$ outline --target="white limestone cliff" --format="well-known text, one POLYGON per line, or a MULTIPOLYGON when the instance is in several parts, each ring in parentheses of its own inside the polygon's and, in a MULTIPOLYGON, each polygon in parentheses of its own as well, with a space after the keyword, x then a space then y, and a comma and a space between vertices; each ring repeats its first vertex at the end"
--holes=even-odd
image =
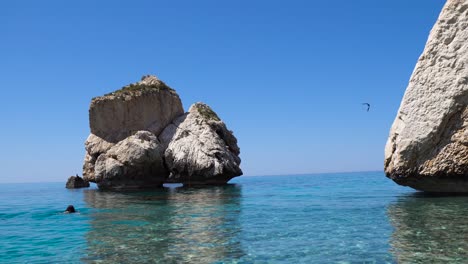
POLYGON ((392 126, 385 150, 385 173, 397 183, 425 191, 434 192, 468 192, 468 38, 468 0, 448 0, 430 34, 424 50, 417 63, 412 75, 394 122, 392 126))

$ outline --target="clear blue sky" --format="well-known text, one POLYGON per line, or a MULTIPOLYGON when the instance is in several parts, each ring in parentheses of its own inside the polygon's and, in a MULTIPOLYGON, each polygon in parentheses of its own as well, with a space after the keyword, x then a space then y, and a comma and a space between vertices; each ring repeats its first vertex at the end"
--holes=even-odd
POLYGON ((114 90, 139 79, 143 74, 155 74, 179 92, 186 110, 193 102, 202 101, 210 105, 236 134, 241 150, 242 166, 245 175, 260 175, 373 170, 382 170, 384 147, 392 123, 416 61, 423 49, 428 35, 445 1, 441 0, 404 0, 378 1, 372 0, 292 1, 204 1, 26 1, 0 1, 0 74, 2 101, 0 105, 0 159, 1 165, 0 182, 65 181, 69 175, 80 174, 84 155, 84 142, 89 133, 88 109, 91 98, 114 90), (366 112, 362 102, 372 103, 371 112, 366 112))

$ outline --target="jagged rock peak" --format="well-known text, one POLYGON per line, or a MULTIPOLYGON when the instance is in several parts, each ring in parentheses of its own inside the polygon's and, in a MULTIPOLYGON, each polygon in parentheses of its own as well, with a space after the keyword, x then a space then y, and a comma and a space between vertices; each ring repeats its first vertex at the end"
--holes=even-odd
POLYGON ((242 171, 240 168, 241 159, 239 157, 240 150, 237 144, 237 140, 232 133, 218 116, 208 105, 201 103, 196 103, 190 107, 189 112, 177 119, 162 132, 160 137, 162 145, 167 147, 165 153, 165 158, 166 166, 171 173, 168 180, 172 182, 179 182, 185 185, 209 185, 226 184, 231 178, 242 175, 242 171))
POLYGON ((221 120, 218 116, 208 105, 201 102, 197 102, 190 107, 189 112, 190 113, 192 113, 200 115, 203 119, 213 121, 221 121, 221 120))
POLYGON ((157 76, 153 75, 143 75, 140 82, 137 83, 142 84, 150 85, 157 84, 163 83, 162 82, 157 76))
POLYGON ((212 109, 211 107, 206 104, 201 102, 197 102, 191 106, 188 112, 189 113, 198 117, 202 120, 206 121, 209 126, 215 131, 222 140, 224 140, 227 146, 231 152, 237 156, 240 154, 240 149, 237 144, 237 140, 234 135, 233 131, 227 129, 226 125, 212 109))

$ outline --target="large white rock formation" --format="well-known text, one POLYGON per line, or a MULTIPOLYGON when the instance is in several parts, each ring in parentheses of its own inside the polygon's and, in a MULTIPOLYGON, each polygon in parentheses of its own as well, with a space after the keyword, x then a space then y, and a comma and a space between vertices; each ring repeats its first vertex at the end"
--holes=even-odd
POLYGON ((184 114, 181 102, 176 92, 154 76, 144 76, 141 81, 107 95, 93 99, 89 110, 91 133, 85 143, 86 151, 83 168, 83 180, 97 183, 101 189, 130 189, 159 187, 165 182, 179 182, 188 185, 203 185, 224 184, 232 178, 241 175, 239 151, 236 138, 210 107, 201 103, 193 104, 188 113, 184 114))
POLYGON ((161 135, 161 139, 164 145, 168 145, 165 154, 165 160, 168 168, 171 172, 169 179, 170 181, 183 183, 186 185, 215 184, 224 184, 232 178, 243 174, 239 166, 241 161, 238 156, 240 152, 236 139, 231 132, 210 107, 202 103, 196 103, 190 107, 189 112, 179 118, 165 129, 161 135))
POLYGON ((468 192, 468 62, 468 0, 448 0, 430 34, 424 50, 417 63, 391 130, 385 151, 385 171, 388 176, 399 184, 430 192, 468 192))

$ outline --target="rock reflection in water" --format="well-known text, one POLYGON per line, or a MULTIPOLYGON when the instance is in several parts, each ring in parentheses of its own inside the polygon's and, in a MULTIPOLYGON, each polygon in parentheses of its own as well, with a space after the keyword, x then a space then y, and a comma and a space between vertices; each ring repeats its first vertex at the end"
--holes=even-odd
POLYGON ((388 213, 391 222, 394 228, 390 243, 392 247, 392 252, 399 263, 465 263, 468 259, 468 221, 465 220, 468 213, 468 197, 442 197, 426 196, 419 194, 401 197, 397 202, 389 206, 388 213))
POLYGON ((94 209, 91 215, 91 230, 87 233, 88 248, 87 257, 83 258, 84 262, 92 263, 96 262, 103 263, 208 263, 238 259, 244 255, 239 240, 240 226, 239 222, 241 187, 234 185, 229 186, 190 189, 182 188, 168 189, 152 192, 125 193, 105 192, 97 190, 89 190, 84 193, 85 199, 89 206, 94 209))

